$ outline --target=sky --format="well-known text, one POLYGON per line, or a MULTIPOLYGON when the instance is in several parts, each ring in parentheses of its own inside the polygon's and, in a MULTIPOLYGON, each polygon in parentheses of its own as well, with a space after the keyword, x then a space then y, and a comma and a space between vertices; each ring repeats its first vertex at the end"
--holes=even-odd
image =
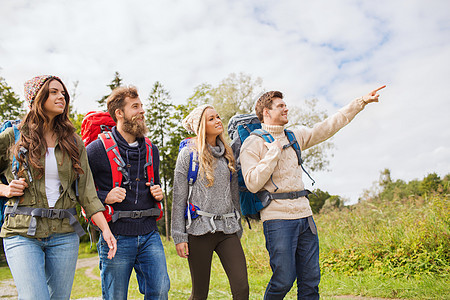
MULTIPOLYGON (((450 102, 448 98, 450 83, 450 0, 404 0, 359 1, 351 0, 284 1, 256 0, 223 1, 179 0, 98 0, 44 0, 40 1, 0 0, 0 74, 23 100, 23 82, 37 75, 50 74, 60 76, 70 91, 78 80, 74 105, 80 114, 97 109, 96 100, 109 93, 108 86, 117 70, 126 84, 137 85, 142 99, 147 98, 154 83, 158 80, 168 90, 175 104, 184 103, 198 85, 205 83, 216 85, 232 73, 244 73, 263 80, 264 90, 281 90, 288 106, 300 106, 305 99, 318 99, 318 106, 330 115, 354 99, 382 85, 388 86, 380 92, 380 102, 368 105, 352 122, 332 138, 335 147, 328 171, 315 172, 311 174, 316 181, 314 187, 345 198, 350 203, 355 203, 365 190, 373 187, 383 169, 390 168, 392 178, 406 180, 421 179, 433 171, 442 177, 450 172, 450 102)), ((309 179, 304 175, 306 186, 311 188, 309 179)))

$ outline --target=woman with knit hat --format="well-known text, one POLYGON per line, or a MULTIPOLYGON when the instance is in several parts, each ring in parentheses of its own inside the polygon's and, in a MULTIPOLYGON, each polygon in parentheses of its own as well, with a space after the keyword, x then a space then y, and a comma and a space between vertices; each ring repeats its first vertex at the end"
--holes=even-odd
POLYGON ((214 250, 219 257, 229 280, 233 299, 249 299, 249 290, 245 256, 239 239, 242 234, 237 177, 234 158, 231 149, 223 137, 223 124, 216 110, 211 105, 203 105, 194 109, 183 121, 183 125, 187 130, 195 133, 196 137, 191 139, 190 143, 180 151, 176 164, 174 180, 174 191, 172 211, 172 236, 179 256, 188 259, 192 282, 192 289, 190 299, 206 299, 208 295, 212 257, 214 250), (198 162, 198 177, 192 185, 187 182, 191 162, 198 162))
POLYGON ((15 129, 9 128, 0 134, 0 172, 6 176, 9 185, 0 184, 0 195, 9 198, 5 212, 5 219, 0 235, 3 239, 6 258, 15 282, 19 299, 69 299, 74 277, 79 245, 79 237, 85 233, 76 219, 76 203, 80 203, 88 214, 101 229, 103 237, 110 247, 110 259, 114 256, 116 249, 116 242, 102 213, 104 208, 97 196, 84 145, 69 119, 69 95, 62 81, 56 76, 45 75, 35 77, 25 83, 25 96, 30 109, 19 126, 20 136, 16 142, 15 129))

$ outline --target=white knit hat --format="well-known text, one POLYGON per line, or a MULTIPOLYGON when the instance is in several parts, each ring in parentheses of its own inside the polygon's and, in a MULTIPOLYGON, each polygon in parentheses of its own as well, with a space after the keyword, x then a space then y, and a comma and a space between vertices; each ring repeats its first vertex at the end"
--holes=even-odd
POLYGON ((212 108, 214 107, 208 104, 205 104, 198 107, 191 111, 191 112, 184 120, 183 118, 182 124, 185 129, 197 135, 200 123, 200 121, 204 111, 208 108, 212 108))

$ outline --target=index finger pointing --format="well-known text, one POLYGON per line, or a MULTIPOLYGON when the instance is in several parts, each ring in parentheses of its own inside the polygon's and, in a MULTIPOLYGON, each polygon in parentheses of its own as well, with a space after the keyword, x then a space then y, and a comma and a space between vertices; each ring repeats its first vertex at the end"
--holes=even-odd
POLYGON ((375 93, 380 90, 386 87, 386 85, 384 85, 374 90, 373 93, 375 93))

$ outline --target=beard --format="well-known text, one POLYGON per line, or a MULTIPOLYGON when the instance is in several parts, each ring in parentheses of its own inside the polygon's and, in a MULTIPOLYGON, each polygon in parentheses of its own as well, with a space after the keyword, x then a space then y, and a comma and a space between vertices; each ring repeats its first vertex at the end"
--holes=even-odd
POLYGON ((144 122, 139 121, 138 119, 143 118, 140 116, 135 116, 130 119, 126 117, 124 117, 123 126, 123 130, 128 133, 136 137, 136 138, 140 138, 144 137, 148 130, 144 122))

